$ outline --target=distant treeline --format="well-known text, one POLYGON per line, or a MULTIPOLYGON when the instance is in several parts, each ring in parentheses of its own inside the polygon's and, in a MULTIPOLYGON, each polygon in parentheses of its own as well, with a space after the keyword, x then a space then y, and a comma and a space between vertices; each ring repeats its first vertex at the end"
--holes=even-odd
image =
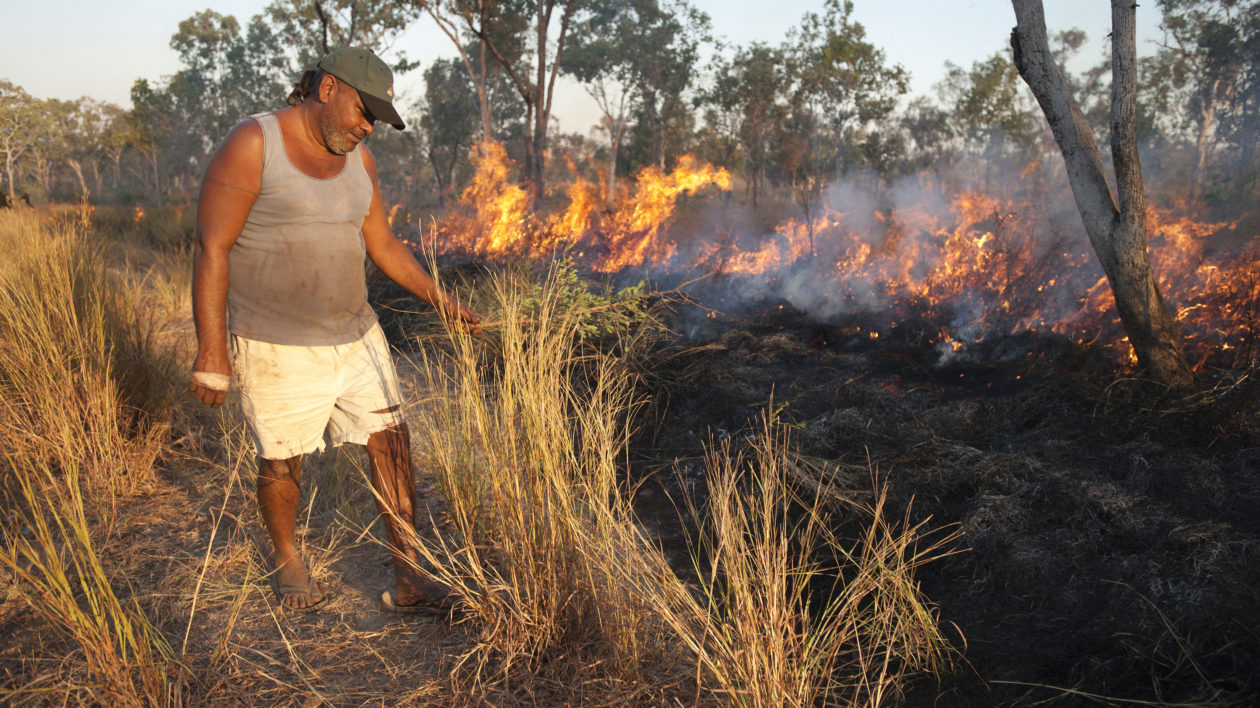
MULTIPOLYGON (((967 67, 951 65, 935 96, 908 96, 909 72, 867 40, 848 0, 825 0, 780 42, 732 45, 712 36, 709 17, 683 0, 520 0, 488 4, 423 0, 376 4, 345 0, 277 0, 246 24, 208 9, 181 22, 171 40, 184 68, 160 81, 135 80, 130 110, 86 97, 75 101, 36 98, 9 81, 0 81, 0 192, 31 195, 36 201, 89 199, 99 203, 185 203, 195 198, 200 175, 215 146, 238 120, 257 111, 279 108, 298 74, 331 48, 353 44, 374 47, 401 71, 415 68, 398 40, 413 23, 436 23, 450 40, 451 57, 423 67, 424 95, 401 101, 409 126, 402 134, 384 126, 372 138, 387 199, 411 212, 438 207, 467 182, 471 147, 487 137, 504 145, 538 200, 547 200, 572 168, 606 185, 651 164, 667 169, 684 152, 731 169, 749 201, 794 201, 809 215, 833 180, 858 173, 889 179, 926 172, 982 189, 1034 189, 1062 164, 1044 121, 1012 64, 1009 47, 995 37, 992 57, 967 67), (579 83, 596 99, 603 117, 591 134, 561 133, 551 118, 554 78, 561 74, 579 83)), ((1142 59, 1139 117, 1149 187, 1225 209, 1254 200, 1260 163, 1260 0, 1158 0, 1163 33, 1155 53, 1142 59)), ((1095 68, 1066 77, 1106 152, 1110 61, 1101 56, 1095 68)), ((1061 67, 1084 45, 1085 33, 1072 29, 1053 37, 1061 67)))

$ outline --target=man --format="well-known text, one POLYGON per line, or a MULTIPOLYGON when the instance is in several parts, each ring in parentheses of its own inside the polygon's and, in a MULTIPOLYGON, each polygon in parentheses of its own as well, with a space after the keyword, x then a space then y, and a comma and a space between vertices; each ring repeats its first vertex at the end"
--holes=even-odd
POLYGON ((363 142, 379 119, 401 130, 405 126, 392 104, 392 73, 382 60, 363 48, 343 48, 326 55, 315 70, 305 72, 285 109, 250 117, 235 126, 209 162, 200 192, 194 254, 193 305, 199 346, 189 390, 212 408, 222 404, 233 372, 260 460, 257 485, 259 507, 275 550, 275 583, 281 604, 294 610, 313 611, 328 600, 297 552, 295 529, 303 455, 322 449, 325 428, 335 446, 346 442, 366 444, 379 508, 385 519, 395 567, 395 586, 381 596, 386 610, 443 614, 451 608, 450 589, 424 578, 415 568, 416 554, 407 541, 414 528, 414 482, 410 459, 408 430, 400 415, 401 402, 392 361, 377 319, 366 300, 364 255, 388 277, 438 310, 451 326, 473 327, 481 318, 443 292, 392 233, 381 201, 374 158, 363 142))

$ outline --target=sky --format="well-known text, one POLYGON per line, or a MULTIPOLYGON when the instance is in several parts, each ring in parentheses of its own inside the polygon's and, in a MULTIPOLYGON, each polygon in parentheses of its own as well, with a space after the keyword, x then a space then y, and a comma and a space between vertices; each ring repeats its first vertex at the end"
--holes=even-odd
MULTIPOLYGON (((209 6, 207 0, 133 0, 111 3, 98 0, 37 0, 5 3, 3 24, 0 28, 0 78, 19 85, 38 98, 75 99, 83 95, 129 107, 129 91, 137 77, 158 81, 180 69, 178 57, 168 44, 180 21, 209 6)), ((1015 20, 1009 0, 855 0, 854 19, 865 26, 868 40, 885 51, 889 62, 901 64, 911 75, 911 94, 934 95, 934 86, 944 78, 946 62, 965 67, 1005 49, 1015 20)), ((715 34, 736 45, 758 41, 777 45, 808 11, 821 12, 823 0, 692 0, 693 4, 710 15, 715 34)), ((1103 0, 1046 0, 1047 23, 1051 32, 1075 27, 1086 31, 1089 41, 1077 57, 1078 70, 1103 59, 1110 22, 1109 4, 1103 0)), ((397 96, 408 104, 422 92, 421 70, 435 59, 456 55, 450 41, 424 18, 396 42, 395 48, 422 62, 420 69, 396 78, 397 96)), ((593 101, 576 85, 558 86, 554 109, 562 130, 587 134, 599 115, 593 101)), ((1158 11, 1153 3, 1143 3, 1138 12, 1139 53, 1150 53, 1160 36, 1158 11)), ((235 16, 243 25, 266 6, 269 0, 215 0, 213 10, 235 16)))

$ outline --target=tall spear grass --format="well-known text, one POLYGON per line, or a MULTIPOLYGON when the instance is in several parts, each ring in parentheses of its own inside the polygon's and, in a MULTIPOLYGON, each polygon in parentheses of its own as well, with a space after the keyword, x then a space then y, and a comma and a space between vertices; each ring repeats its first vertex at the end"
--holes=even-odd
POLYGON ((1 531, 0 566, 6 566, 14 575, 32 610, 57 629, 78 648, 68 658, 81 660, 87 676, 86 681, 72 674, 56 683, 36 689, 12 690, 10 698, 28 697, 46 700, 59 693, 84 693, 94 704, 125 706, 179 705, 185 689, 170 645, 135 602, 126 603, 115 594, 111 576, 95 551, 81 490, 79 464, 72 462, 55 470, 42 461, 32 462, 5 457, 10 469, 14 471, 20 500, 1 531))
POLYGON ((584 313, 563 307, 556 291, 565 281, 552 270, 538 287, 507 274, 493 279, 491 314, 497 323, 487 347, 464 333, 454 332, 444 355, 429 353, 421 363, 432 396, 418 405, 421 453, 445 494, 451 528, 435 527, 436 543, 414 542, 436 576, 461 592, 468 616, 480 627, 480 642, 460 662, 480 683, 512 682, 514 666, 533 672, 560 663, 572 682, 622 687, 621 699, 765 706, 884 702, 908 675, 943 668, 949 651, 932 611, 913 581, 915 567, 942 554, 949 537, 923 543, 923 527, 889 522, 882 494, 873 504, 849 503, 843 511, 865 531, 855 542, 836 537, 827 505, 840 497, 815 484, 813 496, 796 495, 787 479, 792 457, 779 427, 767 422, 751 460, 724 444, 708 453, 709 499, 706 509, 694 508, 708 558, 695 581, 683 580, 636 522, 623 474, 635 397, 632 379, 618 359, 582 346, 579 334, 584 313))
POLYGON ((797 485, 803 469, 794 462, 786 429, 767 412, 749 450, 735 450, 729 438, 707 450, 708 497, 703 509, 690 508, 701 524, 696 557, 699 592, 662 595, 658 612, 695 655, 702 683, 725 704, 744 706, 880 705, 899 694, 907 679, 922 673, 936 674, 950 662, 949 644, 938 628, 936 615, 914 581, 915 570, 921 565, 949 554, 954 533, 926 531, 926 522, 911 524, 909 510, 900 524, 888 519, 886 488, 876 482, 873 496, 838 492, 832 483, 797 485), (837 534, 838 528, 857 528, 854 539, 837 534))
POLYGON ((483 628, 479 645, 468 655, 479 679, 493 660, 503 673, 522 661, 533 670, 561 657, 589 656, 605 678, 637 677, 653 662, 659 670, 664 627, 652 621, 650 601, 620 580, 628 574, 656 584, 672 581, 673 575, 660 553, 648 547, 633 520, 629 491, 620 484, 618 474, 630 433, 630 417, 635 405, 630 376, 613 357, 582 349, 579 332, 588 324, 581 308, 561 308, 565 277, 553 269, 538 289, 512 273, 496 277, 489 288, 494 301, 492 317, 499 320, 489 348, 463 332, 453 333, 449 354, 422 361, 433 396, 418 406, 421 452, 444 493, 455 534, 439 536, 446 547, 436 554, 419 544, 443 581, 456 586, 467 599, 469 612, 483 628))
POLYGON ((75 647, 59 680, 38 682, 39 688, 11 689, 10 699, 51 700, 57 693, 86 695, 88 701, 104 705, 160 705, 179 702, 181 685, 169 645, 136 604, 122 601, 115 590, 118 584, 97 555, 93 540, 96 528, 108 525, 113 498, 139 493, 150 485, 170 414, 172 361, 152 346, 152 327, 130 294, 107 272, 103 248, 89 239, 87 217, 44 223, 31 213, 0 213, 0 247, 8 256, 0 269, 0 438, 5 441, 2 485, 5 514, 0 530, 0 566, 7 567, 34 614, 56 628, 75 647))
POLYGON ((81 480, 94 503, 137 493, 149 487, 173 401, 171 385, 173 362, 153 345, 153 322, 147 321, 133 295, 107 273, 103 247, 88 238, 88 222, 65 219, 52 224, 41 223, 34 214, 0 213, 0 245, 7 257, 0 269, 0 434, 15 459, 33 459, 54 469, 77 463, 85 473, 81 480))

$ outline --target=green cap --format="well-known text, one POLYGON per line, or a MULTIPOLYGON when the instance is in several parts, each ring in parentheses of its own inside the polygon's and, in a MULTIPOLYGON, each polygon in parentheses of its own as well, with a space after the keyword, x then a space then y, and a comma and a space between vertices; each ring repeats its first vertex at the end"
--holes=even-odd
POLYGON ((356 89, 365 107, 375 118, 391 125, 400 131, 405 127, 392 102, 394 93, 392 72, 386 63, 369 50, 357 47, 344 47, 325 55, 316 66, 356 89))

